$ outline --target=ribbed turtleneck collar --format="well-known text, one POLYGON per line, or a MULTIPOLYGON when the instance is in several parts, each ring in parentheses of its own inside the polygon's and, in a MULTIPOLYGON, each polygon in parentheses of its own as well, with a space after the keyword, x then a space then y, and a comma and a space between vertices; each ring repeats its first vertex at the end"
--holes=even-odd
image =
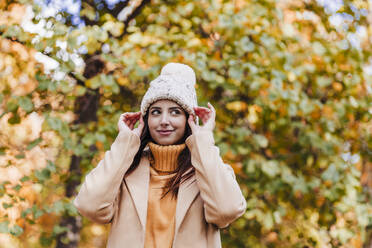
POLYGON ((169 145, 165 146, 154 144, 156 143, 149 142, 148 144, 154 158, 154 162, 152 164, 153 168, 157 171, 162 172, 171 172, 175 171, 178 166, 177 161, 179 154, 184 150, 186 146, 184 143, 179 145, 169 145))

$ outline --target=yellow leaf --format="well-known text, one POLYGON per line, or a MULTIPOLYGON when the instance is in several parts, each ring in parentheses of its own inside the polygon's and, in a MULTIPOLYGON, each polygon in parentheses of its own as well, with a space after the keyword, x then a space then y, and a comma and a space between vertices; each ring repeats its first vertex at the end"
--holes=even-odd
POLYGON ((122 86, 128 86, 130 83, 128 78, 126 77, 119 77, 116 79, 119 85, 122 86))
POLYGON ((231 167, 233 168, 234 172, 238 174, 239 173, 241 172, 242 168, 243 167, 241 162, 236 162, 238 163, 231 163, 231 167))
POLYGON ((333 81, 332 86, 334 90, 339 92, 342 91, 343 87, 341 83, 337 82, 334 82, 333 81))
POLYGON ((247 103, 240 101, 234 101, 226 104, 226 108, 232 111, 238 112, 242 111, 246 111, 248 106, 247 103))

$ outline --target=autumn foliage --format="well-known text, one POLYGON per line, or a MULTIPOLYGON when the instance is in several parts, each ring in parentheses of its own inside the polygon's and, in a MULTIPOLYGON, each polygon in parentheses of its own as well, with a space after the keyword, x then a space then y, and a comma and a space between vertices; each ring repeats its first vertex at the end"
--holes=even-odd
POLYGON ((82 1, 78 17, 85 25, 73 25, 71 14, 62 10, 48 17, 43 7, 26 0, 12 2, 0 1, 0 247, 105 247, 108 227, 95 224, 80 216, 71 203, 85 174, 96 165, 117 135, 116 121, 122 112, 139 110, 140 101, 149 84, 165 63, 172 61, 185 63, 196 69, 199 106, 205 106, 209 100, 217 110, 217 124, 214 135, 224 161, 234 168, 248 205, 246 213, 228 228, 222 230, 223 247, 370 247, 372 236, 372 124, 371 5, 370 1, 345 1, 336 9, 323 1, 308 0, 294 1, 289 0, 231 1, 214 0, 186 1, 137 0, 119 2, 110 7, 105 1, 82 1))

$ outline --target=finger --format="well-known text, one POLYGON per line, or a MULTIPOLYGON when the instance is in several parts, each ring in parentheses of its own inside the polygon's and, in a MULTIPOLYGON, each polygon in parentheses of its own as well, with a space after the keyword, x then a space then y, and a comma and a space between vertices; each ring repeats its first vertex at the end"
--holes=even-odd
POLYGON ((129 113, 126 113, 122 115, 122 120, 128 125, 130 120, 130 116, 129 113))
POLYGON ((126 124, 125 125, 129 126, 130 122, 130 120, 128 120, 125 116, 122 121, 126 124))
POLYGON ((130 114, 126 114, 125 116, 124 114, 124 120, 123 118, 124 122, 128 123, 131 122, 132 118, 130 114))
POLYGON ((124 121, 126 125, 130 128, 133 126, 133 118, 132 118, 129 116, 128 115, 124 121))
POLYGON ((210 119, 208 114, 203 114, 201 118, 203 123, 203 124, 207 123, 209 119, 210 119))
POLYGON ((121 114, 119 118, 122 122, 123 121, 126 119, 126 114, 121 114))
POLYGON ((210 118, 210 110, 206 109, 200 109, 197 113, 199 118, 202 120, 203 124, 210 118))
POLYGON ((140 118, 135 115, 131 115, 129 119, 129 120, 132 124, 134 121, 134 123, 140 118))
POLYGON ((133 129, 137 121, 137 119, 132 119, 130 123, 131 130, 132 129, 133 129))
POLYGON ((195 113, 198 117, 202 118, 202 116, 208 111, 206 109, 199 107, 194 109, 195 113))
POLYGON ((207 105, 209 108, 210 109, 214 112, 215 112, 215 108, 213 106, 209 101, 207 104, 207 105))
POLYGON ((207 113, 209 119, 210 118, 215 118, 215 112, 216 114, 215 109, 208 101, 207 106, 208 104, 208 110, 207 108, 205 112, 207 113))
POLYGON ((127 113, 126 118, 130 119, 134 119, 137 118, 138 114, 134 113, 127 113))
POLYGON ((216 111, 212 104, 209 102, 207 103, 209 104, 207 104, 211 111, 212 116, 216 116, 216 111))
POLYGON ((201 112, 210 111, 208 108, 202 107, 196 107, 193 109, 197 112, 201 112))
POLYGON ((123 115, 134 116, 140 115, 140 112, 128 112, 123 115))
POLYGON ((201 107, 199 107, 199 108, 195 110, 195 111, 198 116, 200 115, 204 115, 209 114, 213 111, 207 108, 201 107))
POLYGON ((125 120, 130 122, 131 124, 134 120, 134 122, 138 121, 138 120, 140 116, 140 114, 138 113, 127 113, 125 116, 125 120))
POLYGON ((195 119, 193 115, 190 115, 188 119, 188 123, 191 129, 191 130, 193 134, 196 127, 195 120, 193 119, 195 119))
POLYGON ((142 116, 141 114, 139 121, 138 129, 139 128, 141 132, 141 134, 144 127, 144 121, 142 116))
POLYGON ((144 126, 144 122, 143 117, 144 116, 140 115, 139 122, 139 126, 142 126, 143 129, 144 126))
POLYGON ((204 120, 204 115, 200 112, 195 112, 196 116, 200 118, 199 119, 203 122, 201 123, 204 123, 203 118, 204 120))
POLYGON ((133 118, 139 118, 141 114, 141 112, 133 112, 132 115, 133 118))

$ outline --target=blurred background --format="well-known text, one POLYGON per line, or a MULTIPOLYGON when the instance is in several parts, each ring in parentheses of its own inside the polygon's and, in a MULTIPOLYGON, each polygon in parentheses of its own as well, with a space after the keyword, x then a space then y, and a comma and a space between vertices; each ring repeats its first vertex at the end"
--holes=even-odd
POLYGON ((233 167, 248 205, 246 213, 228 228, 222 230, 223 248, 257 247, 372 248, 372 48, 372 0, 205 0, 193 1, 163 0, 36 0, 0 1, 0 248, 27 247, 105 247, 109 227, 93 223, 79 215, 71 203, 86 173, 95 167, 117 135, 116 124, 120 113, 139 110, 140 102, 151 80, 158 75, 162 66, 169 62, 185 63, 196 69, 199 106, 205 106, 209 100, 217 110, 217 124, 214 135, 224 161, 233 167))

